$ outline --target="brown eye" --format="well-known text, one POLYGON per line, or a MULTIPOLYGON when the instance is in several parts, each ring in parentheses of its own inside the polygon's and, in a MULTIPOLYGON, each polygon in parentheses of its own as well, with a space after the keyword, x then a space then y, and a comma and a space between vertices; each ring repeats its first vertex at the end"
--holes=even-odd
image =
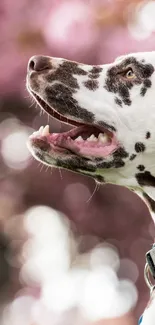
POLYGON ((130 79, 136 78, 135 77, 135 75, 132 69, 133 68, 129 68, 127 72, 126 70, 125 77, 125 78, 130 79))

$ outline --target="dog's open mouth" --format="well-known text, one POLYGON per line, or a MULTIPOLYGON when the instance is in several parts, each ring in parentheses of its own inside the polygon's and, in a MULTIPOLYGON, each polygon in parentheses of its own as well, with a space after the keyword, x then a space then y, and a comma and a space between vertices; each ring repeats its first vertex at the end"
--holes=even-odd
POLYGON ((103 158, 108 156, 116 150, 119 146, 118 142, 112 132, 108 130, 99 128, 95 126, 83 123, 73 120, 67 118, 61 115, 52 108, 45 103, 39 96, 33 93, 33 95, 41 107, 48 113, 61 122, 69 124, 73 126, 72 130, 62 133, 50 133, 48 125, 44 127, 42 125, 38 131, 33 133, 30 137, 30 141, 32 143, 38 139, 43 141, 49 145, 54 152, 67 152, 89 158, 94 157, 103 157, 103 158))

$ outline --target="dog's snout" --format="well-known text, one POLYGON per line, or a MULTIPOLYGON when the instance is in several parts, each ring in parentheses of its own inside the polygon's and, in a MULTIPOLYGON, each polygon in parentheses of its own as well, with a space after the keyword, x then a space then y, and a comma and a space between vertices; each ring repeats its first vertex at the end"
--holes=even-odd
POLYGON ((37 72, 46 70, 51 69, 51 65, 50 58, 45 56, 34 56, 29 60, 28 67, 28 71, 35 71, 37 72))

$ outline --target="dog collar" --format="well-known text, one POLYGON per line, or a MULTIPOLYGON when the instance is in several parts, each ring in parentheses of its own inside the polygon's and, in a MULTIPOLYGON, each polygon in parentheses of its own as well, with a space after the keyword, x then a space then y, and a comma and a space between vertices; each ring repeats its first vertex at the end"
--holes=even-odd
POLYGON ((151 249, 151 250, 146 253, 146 262, 144 270, 144 278, 147 285, 149 289, 151 294, 155 287, 155 283, 154 285, 151 280, 151 275, 154 280, 155 280, 155 245, 154 243, 151 249))
POLYGON ((154 243, 151 249, 151 250, 146 253, 146 262, 144 270, 144 277, 146 284, 150 291, 150 299, 148 304, 145 310, 143 315, 139 318, 138 325, 143 325, 143 317, 145 313, 145 311, 149 308, 151 304, 153 299, 154 299, 153 295, 155 288, 155 284, 153 284, 151 277, 155 280, 155 245, 154 243))

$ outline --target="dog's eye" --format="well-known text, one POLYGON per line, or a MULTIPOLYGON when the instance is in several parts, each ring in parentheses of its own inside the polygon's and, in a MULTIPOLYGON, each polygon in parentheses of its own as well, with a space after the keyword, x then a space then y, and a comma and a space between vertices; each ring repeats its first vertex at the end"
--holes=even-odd
POLYGON ((135 78, 135 74, 132 69, 133 68, 129 68, 125 73, 124 77, 125 75, 125 78, 130 79, 131 79, 135 78))

